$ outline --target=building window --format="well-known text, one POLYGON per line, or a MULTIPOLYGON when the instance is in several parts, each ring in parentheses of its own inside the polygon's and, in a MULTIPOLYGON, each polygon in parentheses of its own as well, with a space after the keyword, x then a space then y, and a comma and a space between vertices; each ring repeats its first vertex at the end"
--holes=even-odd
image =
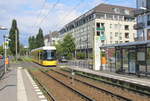
POLYGON ((129 30, 129 25, 125 25, 125 30, 129 30))
POLYGON ((125 41, 125 43, 128 43, 130 41, 125 41))
POLYGON ((119 40, 122 40, 122 37, 120 35, 119 40))
POLYGON ((97 25, 97 28, 100 28, 100 23, 95 24, 97 25))
POLYGON ((110 30, 112 28, 112 24, 110 24, 110 30))
POLYGON ((116 44, 118 44, 118 41, 115 41, 116 44))
POLYGON ((98 30, 97 32, 97 36, 100 36, 100 32, 98 30))
POLYGON ((115 37, 119 36, 118 35, 118 32, 115 32, 115 37))
POLYGON ((129 38, 129 33, 125 33, 125 38, 129 38))

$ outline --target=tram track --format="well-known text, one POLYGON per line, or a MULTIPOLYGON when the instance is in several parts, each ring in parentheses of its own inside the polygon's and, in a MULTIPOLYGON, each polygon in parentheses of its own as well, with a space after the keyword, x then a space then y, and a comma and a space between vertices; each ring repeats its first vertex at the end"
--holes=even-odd
MULTIPOLYGON (((118 99, 118 100, 125 101, 133 101, 131 99, 121 96, 117 94, 111 92, 102 88, 98 87, 95 86, 91 84, 84 81, 79 80, 81 79, 73 78, 74 80, 83 84, 92 88, 96 89, 101 92, 109 95, 118 99)), ((63 76, 68 78, 69 76, 63 73, 59 72, 55 70, 50 70, 57 73, 63 76)))
MULTIPOLYGON (((113 98, 117 98, 118 100, 113 100, 113 101, 117 101, 120 100, 120 101, 141 101, 141 100, 134 100, 127 97, 127 99, 126 99, 126 96, 124 96, 124 97, 120 94, 120 95, 119 94, 115 94, 115 92, 112 93, 112 91, 109 91, 107 92, 107 89, 101 89, 101 92, 106 93, 107 95, 111 95, 113 98), (105 90, 104 92, 103 90, 105 90), (119 95, 119 96, 118 95, 119 95), (123 98, 122 98, 123 97, 123 98), (125 99, 124 98, 125 98, 125 99)), ((51 74, 48 73, 49 70, 43 68, 38 68, 41 71, 45 73, 48 73, 48 74, 46 74, 47 76, 51 74)), ((50 71, 52 70, 54 73, 58 69, 55 69, 53 70, 52 68, 50 71)), ((59 81, 63 81, 54 76, 52 77, 59 80, 59 81)), ((38 65, 35 65, 36 64, 30 63, 31 65, 34 66, 34 67, 38 65)), ((92 99, 93 97, 91 98, 92 100, 88 100, 88 101, 95 101, 92 99)), ((103 101, 103 100, 96 100, 96 101, 103 101)), ((149 101, 149 100, 142 100, 142 101, 149 101)), ((91 84, 90 85, 86 84, 87 86, 91 86, 91 84)), ((116 89, 118 89, 118 87, 115 87, 116 89)), ((87 94, 82 92, 85 95, 85 94, 87 95, 87 94)), ((91 96, 88 95, 90 98, 91 96)), ((41 66, 38 66, 38 67, 41 67, 41 66)), ((62 71, 62 72, 65 72, 65 71, 62 71)), ((69 73, 69 72, 66 72, 66 73, 69 73)), ((65 76, 64 73, 63 76, 65 76)), ((94 89, 97 89, 97 88, 94 88, 94 89)), ((82 80, 78 81, 79 82, 82 80)), ((60 70, 58 70, 59 72, 60 70)), ((60 75, 62 75, 61 73, 60 75)), ((79 74, 78 76, 80 76, 79 74)), ((66 77, 68 77, 67 75, 66 77)), ((87 78, 86 76, 85 78, 87 78)), ((90 80, 91 78, 89 78, 90 80)), ((113 84, 112 86, 114 86, 113 84)), ((120 89, 122 89, 121 87, 120 89)), ((110 101, 112 101, 110 100, 110 101)), ((82 77, 82 76, 81 77, 82 77)), ((94 80, 94 79, 93 79, 94 80)), ((64 83, 64 82, 63 82, 64 83)), ((87 82, 86 82, 87 83, 87 82)), ((72 87, 73 88, 73 87, 72 87)), ((106 101, 106 100, 105 100, 106 101)))
POLYGON ((51 92, 49 92, 47 88, 33 75, 29 69, 28 71, 34 80, 40 87, 43 91, 44 89, 44 91, 48 97, 49 100, 52 101, 57 101, 54 96, 53 96, 51 92))
MULTIPOLYGON (((82 77, 90 79, 104 83, 109 85, 123 89, 127 90, 134 93, 139 94, 139 95, 149 97, 150 95, 150 93, 149 92, 145 92, 141 90, 135 89, 129 87, 123 86, 119 84, 110 82, 105 80, 99 79, 97 79, 89 75, 84 75, 87 73, 83 74, 77 73, 77 75, 82 77)), ((61 69, 62 71, 70 73, 72 71, 69 70, 61 69)), ((75 71, 77 72, 76 69, 75 71)), ((117 81, 116 79, 115 81, 117 81)), ((83 71, 83 73, 84 73, 84 72, 83 71)), ((113 79, 112 80, 113 82, 113 79)), ((129 84, 130 84, 130 83, 129 82, 129 84)))
POLYGON ((69 86, 58 79, 57 79, 49 74, 40 69, 41 72, 53 79, 61 84, 71 90, 76 93, 80 96, 84 98, 82 99, 85 99, 87 101, 95 101, 95 100, 91 98, 77 90, 69 86))
MULTIPOLYGON (((145 93, 141 94, 142 92, 139 93, 137 90, 130 90, 130 88, 128 89, 124 88, 124 87, 113 84, 106 81, 100 80, 100 81, 96 79, 92 78, 91 78, 88 76, 83 75, 79 74, 76 74, 76 78, 77 80, 79 79, 80 81, 84 81, 89 83, 93 85, 95 85, 99 87, 99 86, 103 88, 104 89, 106 89, 112 92, 125 97, 129 96, 128 97, 128 98, 134 101, 150 101, 150 95, 149 97, 146 92, 146 95, 145 93), (118 91, 116 90, 117 88, 118 90, 118 91)), ((67 76, 71 75, 71 71, 67 71, 60 69, 62 70, 52 70, 59 73, 60 73, 65 76, 67 76)))
POLYGON ((39 68, 40 67, 42 66, 38 66, 38 68, 36 68, 36 71, 34 71, 35 64, 31 63, 30 62, 30 66, 29 65, 28 63, 24 64, 27 66, 29 71, 33 77, 36 77, 36 79, 33 79, 36 81, 37 79, 39 83, 40 82, 41 87, 42 85, 42 89, 43 87, 47 89, 43 91, 45 91, 50 95, 49 98, 52 94, 53 98, 52 97, 50 101, 92 101, 96 101, 94 100, 89 98, 90 99, 88 100, 88 98, 83 97, 84 96, 76 93, 78 92, 76 92, 72 90, 71 90, 63 85, 57 81, 53 79, 47 75, 43 72, 40 70, 44 68, 39 68), (34 70, 30 70, 31 69, 32 69, 34 70), (50 94, 48 93, 51 92, 50 94), (30 72, 32 71, 32 73, 30 72), (29 70, 29 68, 30 67, 30 68, 29 70))

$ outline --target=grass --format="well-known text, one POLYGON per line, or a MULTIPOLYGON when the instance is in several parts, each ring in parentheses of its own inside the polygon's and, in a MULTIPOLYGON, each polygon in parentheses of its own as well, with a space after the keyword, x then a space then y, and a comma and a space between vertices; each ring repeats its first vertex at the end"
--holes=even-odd
POLYGON ((28 62, 32 62, 32 60, 29 56, 25 56, 21 58, 23 59, 21 60, 28 62))

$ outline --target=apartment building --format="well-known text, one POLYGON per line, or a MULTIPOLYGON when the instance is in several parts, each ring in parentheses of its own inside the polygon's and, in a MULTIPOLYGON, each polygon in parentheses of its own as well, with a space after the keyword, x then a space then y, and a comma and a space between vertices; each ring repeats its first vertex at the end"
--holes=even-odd
POLYGON ((100 61, 100 48, 98 48, 102 45, 109 44, 115 44, 134 41, 134 38, 136 34, 136 32, 133 27, 135 23, 135 19, 132 12, 134 9, 132 8, 119 6, 106 4, 100 4, 74 20, 66 25, 60 30, 59 35, 60 33, 59 38, 62 39, 63 39, 66 34, 72 34, 75 39, 76 49, 76 53, 79 52, 86 52, 87 54, 87 58, 89 53, 93 53, 94 58, 93 56, 94 68, 95 70, 99 70, 101 62, 100 61))
POLYGON ((138 41, 145 40, 150 40, 150 0, 137 0, 137 8, 134 13, 134 15, 135 15, 137 19, 137 23, 134 27, 137 31, 137 39, 138 41))
POLYGON ((59 40, 58 36, 58 32, 56 31, 52 32, 48 33, 50 34, 45 35, 44 40, 45 46, 55 46, 53 45, 57 44, 58 40, 59 40))

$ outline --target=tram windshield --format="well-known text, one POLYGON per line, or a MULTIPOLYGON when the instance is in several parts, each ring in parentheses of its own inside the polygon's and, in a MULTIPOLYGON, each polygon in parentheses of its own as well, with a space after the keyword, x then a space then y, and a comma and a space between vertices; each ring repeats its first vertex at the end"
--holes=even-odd
POLYGON ((56 51, 54 50, 46 50, 48 51, 44 51, 43 55, 43 59, 46 60, 51 60, 56 59, 56 51))

